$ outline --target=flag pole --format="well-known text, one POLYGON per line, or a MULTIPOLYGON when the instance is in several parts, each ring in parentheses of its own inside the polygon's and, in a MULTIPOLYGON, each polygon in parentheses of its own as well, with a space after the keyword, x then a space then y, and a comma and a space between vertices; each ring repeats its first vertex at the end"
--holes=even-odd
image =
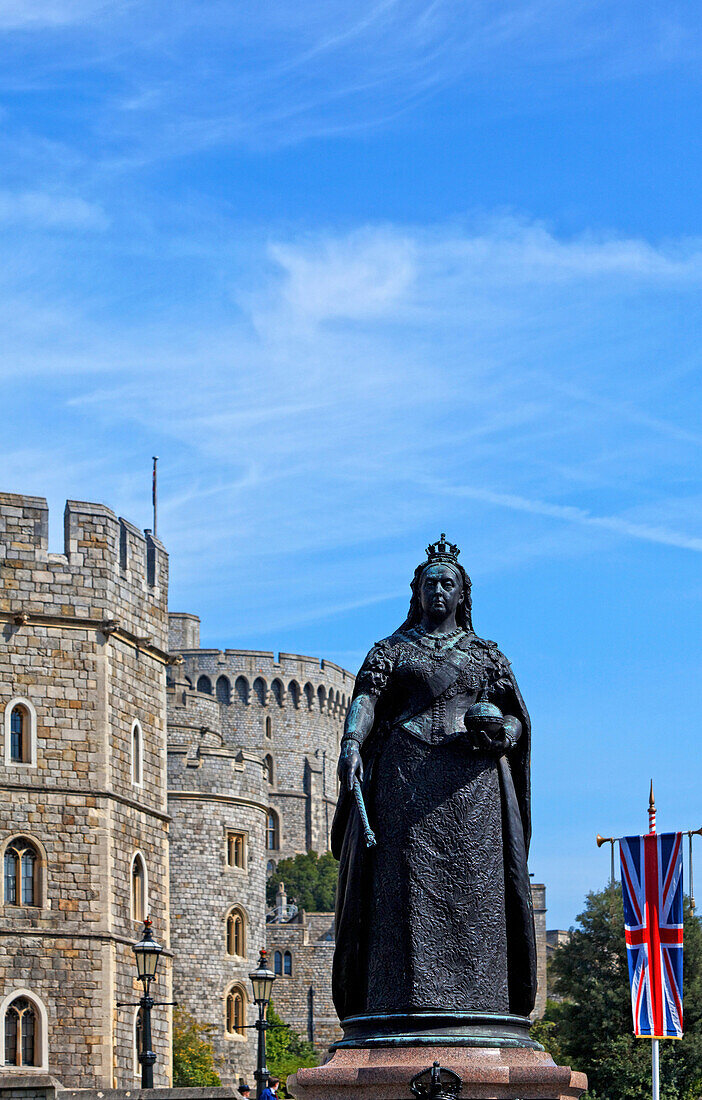
POLYGON ((154 537, 157 537, 157 467, 158 457, 153 455, 152 497, 153 509, 153 533, 154 537))
MULTIPOLYGON (((652 1100, 659 1100, 660 1094, 660 1076, 659 1053, 659 1040, 655 1037, 652 1041, 652 1100)), ((648 810, 649 822, 649 834, 656 834, 656 812, 652 779, 651 779, 648 810)))
POLYGON ((610 885, 614 884, 616 880, 615 871, 615 864, 614 847, 619 838, 609 837, 603 837, 598 833, 596 837, 596 843, 599 848, 605 843, 609 843, 611 847, 610 876, 610 885))

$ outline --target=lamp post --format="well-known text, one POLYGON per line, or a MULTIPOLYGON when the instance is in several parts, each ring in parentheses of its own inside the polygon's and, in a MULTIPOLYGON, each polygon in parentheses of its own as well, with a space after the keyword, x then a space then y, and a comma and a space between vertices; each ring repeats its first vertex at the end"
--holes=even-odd
POLYGON ((257 1066, 254 1076, 256 1083, 256 1100, 260 1100, 262 1092, 268 1083, 268 1071, 266 1065, 266 1031, 269 1025, 266 1019, 266 1010, 271 998, 273 984, 276 979, 275 973, 268 967, 266 949, 261 949, 257 968, 249 976, 253 990, 254 1001, 258 1008, 258 1019, 254 1026, 258 1032, 257 1049, 257 1066))
POLYGON ((151 929, 152 921, 147 918, 144 922, 144 928, 141 940, 133 946, 139 980, 143 983, 144 992, 139 1002, 142 1015, 142 1034, 141 1049, 138 1056, 141 1067, 141 1089, 153 1088, 153 1067, 157 1057, 152 1049, 151 1010, 156 1003, 150 995, 150 985, 155 978, 162 946, 154 940, 151 929))

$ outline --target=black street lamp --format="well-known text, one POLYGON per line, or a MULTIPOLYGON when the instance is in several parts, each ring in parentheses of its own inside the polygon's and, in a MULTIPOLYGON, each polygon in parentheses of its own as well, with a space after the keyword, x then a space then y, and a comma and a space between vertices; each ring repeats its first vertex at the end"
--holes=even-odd
POLYGON ((269 969, 267 961, 267 951, 261 948, 258 966, 249 976, 253 989, 254 1001, 258 1008, 258 1019, 254 1025, 258 1033, 257 1052, 257 1066, 254 1076, 257 1088, 256 1093, 256 1100, 260 1100, 261 1095, 268 1082, 268 1070, 266 1066, 266 1031, 270 1026, 266 1018, 266 1010, 271 998, 273 984, 276 979, 275 973, 269 969))
MULTIPOLYGON (((141 1089, 149 1089, 154 1087, 153 1076, 153 1067, 156 1061, 156 1056, 152 1049, 151 1010, 156 1005, 174 1004, 177 1002, 155 1002, 150 993, 151 982, 155 980, 160 955, 164 948, 154 940, 151 929, 152 923, 148 917, 144 922, 142 937, 133 947, 137 968, 138 978, 142 983, 144 992, 138 1003, 141 1013, 141 1040, 138 1058, 141 1065, 141 1089)), ((127 1007, 133 1002, 117 1002, 118 1007, 127 1007)))
POLYGON ((143 983, 144 993, 140 999, 140 1006, 142 1015, 141 1048, 138 1055, 141 1066, 141 1088, 154 1088, 153 1077, 153 1067, 156 1061, 156 1056, 152 1049, 151 1010, 155 1003, 150 994, 150 984, 155 979, 160 954, 164 948, 153 939, 151 928, 152 922, 148 917, 144 922, 144 929, 141 940, 133 946, 139 980, 143 983))

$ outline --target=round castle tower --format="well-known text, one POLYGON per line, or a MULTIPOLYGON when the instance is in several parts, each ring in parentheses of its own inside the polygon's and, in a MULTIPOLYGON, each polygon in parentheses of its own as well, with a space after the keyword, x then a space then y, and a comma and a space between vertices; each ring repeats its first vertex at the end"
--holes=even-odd
POLYGON ((337 796, 336 761, 345 717, 355 678, 335 664, 299 655, 256 651, 200 649, 198 617, 171 613, 169 649, 183 660, 170 670, 168 694, 168 735, 172 940, 175 957, 174 996, 198 1021, 216 1024, 215 1047, 224 1060, 220 1073, 224 1082, 250 1078, 255 1064, 255 1032, 244 1028, 256 1018, 247 976, 254 967, 266 938, 265 882, 281 858, 309 851, 328 851, 331 824, 337 796))

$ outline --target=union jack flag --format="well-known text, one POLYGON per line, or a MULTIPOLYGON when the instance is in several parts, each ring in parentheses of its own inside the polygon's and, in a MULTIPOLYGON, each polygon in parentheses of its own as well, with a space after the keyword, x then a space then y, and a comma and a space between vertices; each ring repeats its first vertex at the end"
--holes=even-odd
POLYGON ((662 833, 621 838, 620 849, 626 942, 635 1036, 651 1038, 682 1038, 683 1024, 682 993, 683 958, 682 833, 662 833))

